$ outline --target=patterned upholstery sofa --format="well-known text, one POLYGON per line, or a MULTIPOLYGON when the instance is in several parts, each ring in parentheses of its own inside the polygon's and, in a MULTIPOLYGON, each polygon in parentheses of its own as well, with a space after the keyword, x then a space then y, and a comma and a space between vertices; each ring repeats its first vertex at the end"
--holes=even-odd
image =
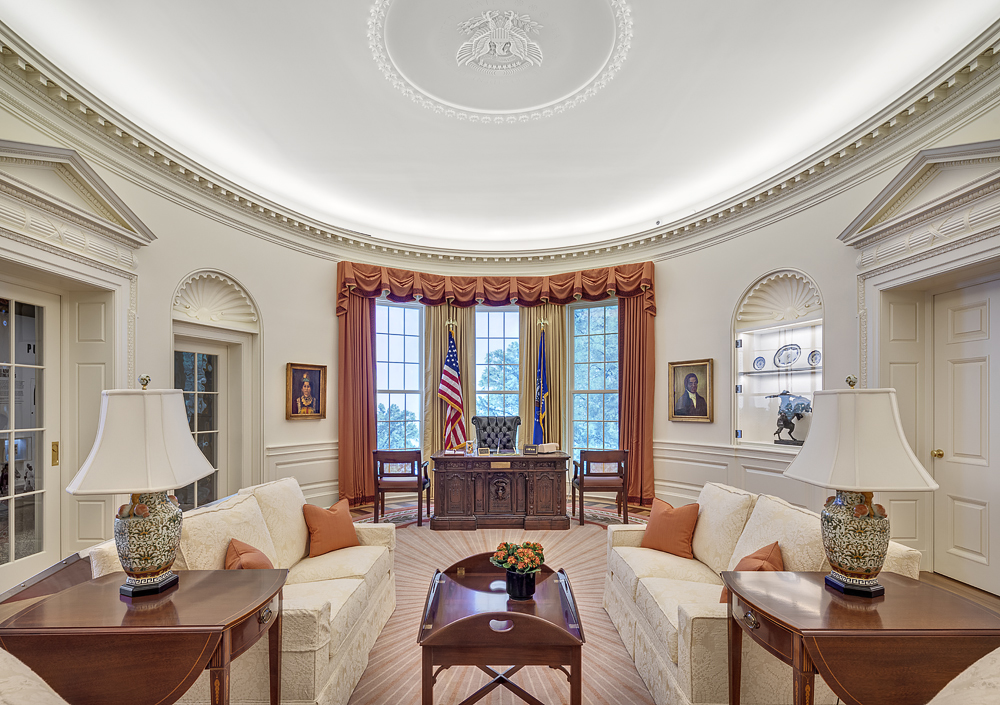
MULTIPOLYGON (((728 704, 727 605, 719 602, 722 589, 720 572, 733 569, 741 558, 777 540, 786 571, 829 571, 822 545, 819 516, 770 495, 758 495, 725 485, 706 483, 699 497, 699 516, 692 542, 693 560, 639 546, 645 525, 609 525, 604 605, 657 705, 728 704)), ((741 697, 744 704, 779 705, 792 702, 792 670, 749 639, 744 639, 741 697)), ((891 541, 883 570, 918 578, 920 553, 891 541)), ((816 679, 815 703, 834 704, 837 698, 820 678, 816 679)))
POLYGON ((5 650, 0 649, 0 705, 70 705, 53 690, 30 668, 5 650))
MULTIPOLYGON (((175 570, 222 569, 231 537, 263 550, 275 567, 290 570, 283 592, 282 697, 283 704, 340 705, 346 703, 368 664, 368 655, 395 606, 395 577, 393 563, 395 528, 393 524, 356 524, 355 528, 360 544, 311 558, 307 557, 309 532, 303 514, 304 496, 296 480, 288 478, 243 489, 218 503, 185 513, 175 570)), ((247 705, 269 703, 267 639, 262 639, 231 664, 231 703, 247 705)), ((90 556, 94 577, 121 570, 113 540, 80 553, 90 556)), ((207 702, 209 691, 207 670, 179 701, 192 705, 207 702)))

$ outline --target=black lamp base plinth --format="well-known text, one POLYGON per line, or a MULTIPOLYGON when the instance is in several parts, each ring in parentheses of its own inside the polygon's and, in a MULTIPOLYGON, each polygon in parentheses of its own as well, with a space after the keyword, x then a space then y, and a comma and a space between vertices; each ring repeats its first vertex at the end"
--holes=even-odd
POLYGON ((829 587, 845 595, 869 598, 873 598, 883 596, 885 591, 884 587, 877 583, 870 585, 858 585, 851 583, 844 582, 832 574, 825 575, 825 584, 829 587))
POLYGON ((133 598, 137 598, 152 595, 158 595, 178 585, 179 581, 179 577, 175 572, 161 582, 142 585, 137 585, 123 584, 120 588, 120 595, 124 597, 133 598))

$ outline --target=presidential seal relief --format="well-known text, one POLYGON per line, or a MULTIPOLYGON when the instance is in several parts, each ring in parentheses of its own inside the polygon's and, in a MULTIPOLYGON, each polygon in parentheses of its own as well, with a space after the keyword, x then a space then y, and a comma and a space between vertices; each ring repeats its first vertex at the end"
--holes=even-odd
POLYGON ((530 33, 538 34, 541 25, 531 20, 529 15, 520 15, 514 11, 490 10, 459 24, 459 31, 471 37, 461 45, 456 55, 458 66, 469 66, 493 74, 508 74, 528 67, 541 65, 543 58, 542 51, 538 44, 529 38, 530 33))

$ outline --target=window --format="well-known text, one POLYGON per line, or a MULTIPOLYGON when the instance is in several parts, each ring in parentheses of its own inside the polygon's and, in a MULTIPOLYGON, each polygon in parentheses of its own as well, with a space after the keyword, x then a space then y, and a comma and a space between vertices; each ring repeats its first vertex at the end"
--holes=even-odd
POLYGON ((519 409, 519 312, 515 306, 502 308, 476 309, 476 394, 475 415, 518 416, 519 409))
POLYGON ((397 304, 379 300, 376 304, 376 401, 377 449, 421 449, 422 403, 422 312, 419 305, 397 304))
POLYGON ((220 467, 225 467, 225 450, 221 436, 223 426, 224 407, 221 388, 226 382, 220 363, 225 361, 225 355, 211 354, 201 351, 177 349, 174 353, 174 388, 182 389, 190 429, 198 447, 216 470, 210 475, 174 492, 182 511, 202 506, 219 498, 220 467))
POLYGON ((611 303, 574 307, 570 309, 572 336, 572 402, 573 456, 578 461, 580 450, 619 449, 619 414, 618 312, 617 301, 611 303))

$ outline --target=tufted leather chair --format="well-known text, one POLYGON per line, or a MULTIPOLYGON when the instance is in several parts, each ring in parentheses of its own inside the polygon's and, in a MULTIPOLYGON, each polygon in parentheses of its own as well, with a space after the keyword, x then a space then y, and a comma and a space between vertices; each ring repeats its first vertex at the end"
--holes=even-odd
POLYGON ((476 416, 472 418, 472 422, 476 429, 477 441, 477 448, 488 447, 493 451, 503 448, 517 449, 517 433, 521 420, 519 416, 476 416))

